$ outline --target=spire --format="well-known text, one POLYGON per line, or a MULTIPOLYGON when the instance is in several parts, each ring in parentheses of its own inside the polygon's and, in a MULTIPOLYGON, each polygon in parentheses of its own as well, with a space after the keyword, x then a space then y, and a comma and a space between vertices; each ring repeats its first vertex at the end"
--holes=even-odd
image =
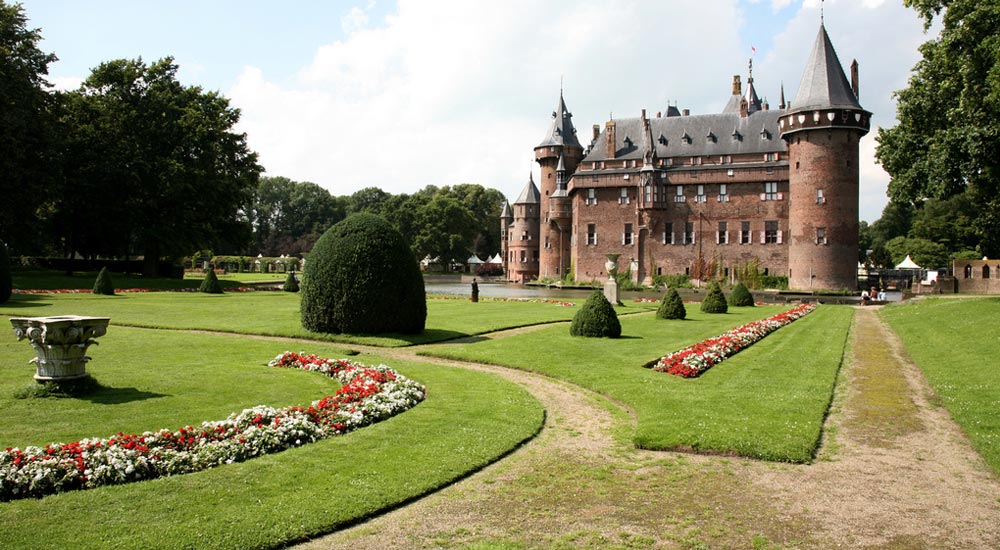
POLYGON ((784 109, 786 108, 786 104, 783 84, 783 80, 781 83, 780 90, 780 98, 779 109, 785 110, 784 109))
POLYGON ((796 111, 823 108, 833 108, 862 109, 843 70, 836 53, 824 26, 821 24, 814 46, 792 105, 796 111))
POLYGON ((762 109, 762 103, 756 92, 754 85, 754 80, 752 74, 753 65, 752 58, 749 61, 749 75, 747 81, 747 88, 744 97, 747 103, 747 113, 751 114, 762 109))
POLYGON ((502 211, 500 217, 501 220, 512 220, 513 216, 509 202, 505 200, 502 211))
POLYGON ((561 88, 557 108, 552 114, 552 121, 548 132, 543 140, 537 147, 562 146, 569 146, 582 148, 576 136, 576 130, 572 123, 572 115, 566 107, 561 88))
POLYGON ((533 176, 529 172, 529 182, 527 182, 521 193, 515 201, 514 204, 538 204, 540 201, 540 193, 533 180, 533 176))
POLYGON ((566 186, 566 171, 564 159, 564 156, 561 151, 560 153, 556 170, 556 188, 550 197, 555 198, 563 198, 568 197, 568 194, 566 186))

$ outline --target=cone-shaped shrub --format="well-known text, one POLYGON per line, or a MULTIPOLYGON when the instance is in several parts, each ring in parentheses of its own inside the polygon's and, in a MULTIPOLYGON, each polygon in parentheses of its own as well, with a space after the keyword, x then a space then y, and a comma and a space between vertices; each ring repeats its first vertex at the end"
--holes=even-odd
POLYGON ((375 334, 386 333, 416 334, 424 330, 427 312, 424 283, 417 261, 402 235, 383 218, 361 212, 339 222, 324 233, 314 246, 304 270, 301 288, 301 317, 303 327, 313 332, 375 334))
POLYGON ((686 319, 686 309, 678 292, 675 288, 670 288, 664 296, 656 313, 657 318, 664 319, 686 319))
POLYGON ((752 295, 745 285, 741 282, 739 282, 730 294, 729 301, 729 305, 736 307, 750 307, 754 306, 754 299, 752 295))
POLYGON ((199 288, 200 292, 206 293, 219 294, 223 294, 223 289, 213 269, 209 269, 199 288))
POLYGON ((109 295, 114 295, 114 285, 110 275, 106 267, 103 267, 97 277, 92 291, 94 294, 109 295))
POLYGON ((290 271, 287 276, 282 288, 286 292, 299 292, 300 289, 299 284, 293 272, 290 271))
POLYGON ((722 291, 718 283, 713 281, 710 286, 707 294, 701 304, 701 311, 707 313, 727 313, 728 307, 725 296, 722 291))
POLYGON ((600 290, 593 292, 573 318, 570 329, 571 335, 576 336, 617 338, 621 336, 621 326, 613 307, 600 290))
POLYGON ((10 298, 12 294, 12 277, 8 253, 4 243, 0 241, 0 304, 7 302, 10 298))

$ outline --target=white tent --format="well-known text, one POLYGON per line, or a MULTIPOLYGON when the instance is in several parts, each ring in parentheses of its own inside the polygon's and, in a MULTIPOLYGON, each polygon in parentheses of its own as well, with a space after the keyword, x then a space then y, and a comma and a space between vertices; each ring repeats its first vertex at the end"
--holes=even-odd
POLYGON ((914 262, 908 254, 904 260, 895 266, 896 269, 921 269, 921 267, 914 262))
POLYGON ((486 263, 480 259, 476 255, 472 255, 466 262, 468 264, 472 265, 476 265, 486 263))
POLYGON ((502 264, 502 259, 499 253, 497 253, 497 254, 488 260, 486 263, 499 265, 502 264))

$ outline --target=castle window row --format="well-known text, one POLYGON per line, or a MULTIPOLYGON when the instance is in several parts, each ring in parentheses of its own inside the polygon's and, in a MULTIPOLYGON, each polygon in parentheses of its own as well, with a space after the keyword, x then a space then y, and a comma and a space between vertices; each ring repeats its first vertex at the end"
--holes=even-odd
MULTIPOLYGON (((642 188, 643 197, 646 204, 657 203, 668 197, 667 186, 660 184, 646 185, 642 188)), ((784 200, 784 194, 778 191, 778 182, 765 182, 763 191, 759 196, 761 201, 779 201, 784 200)), ((709 197, 705 184, 694 185, 695 190, 694 201, 698 203, 706 203, 709 197)), ((685 203, 688 199, 684 185, 674 185, 673 203, 685 203)), ((630 187, 619 187, 618 205, 630 205, 632 197, 629 191, 630 187)), ((729 202, 731 197, 729 193, 727 184, 718 184, 718 193, 715 197, 717 202, 729 202)), ((592 207, 598 203, 596 188, 587 188, 584 203, 592 207)), ((824 204, 826 200, 823 194, 823 189, 818 189, 816 200, 817 204, 824 204)))
MULTIPOLYGON (((694 226, 694 222, 684 222, 683 231, 675 231, 675 223, 667 222, 661 236, 661 242, 665 245, 679 245, 697 244, 697 233, 694 226)), ((779 225, 777 220, 764 221, 764 231, 758 231, 758 243, 763 244, 783 244, 783 231, 779 229, 779 225)), ((749 221, 741 221, 739 231, 733 232, 737 234, 735 242, 741 245, 748 245, 753 243, 754 232, 749 221)), ((714 234, 715 244, 727 245, 733 242, 729 228, 729 221, 719 221, 714 234)), ((817 243, 826 244, 825 227, 821 233, 817 233, 817 243), (822 242, 819 241, 822 235, 822 242)))

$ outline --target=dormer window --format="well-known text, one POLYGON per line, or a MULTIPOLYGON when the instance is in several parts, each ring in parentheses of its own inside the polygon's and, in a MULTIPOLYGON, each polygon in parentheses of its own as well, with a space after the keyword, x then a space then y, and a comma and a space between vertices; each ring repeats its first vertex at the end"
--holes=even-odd
POLYGON ((760 133, 760 135, 761 139, 770 140, 771 138, 771 133, 766 129, 762 129, 760 133))
POLYGON ((629 136, 624 137, 624 143, 626 148, 632 148, 633 146, 633 142, 629 136))
POLYGON ((658 138, 658 142, 663 145, 666 146, 668 145, 668 141, 666 137, 661 133, 658 138))
POLYGON ((686 131, 681 135, 681 140, 686 144, 691 144, 692 140, 691 138, 686 131))
POLYGON ((714 133, 710 131, 709 132, 706 136, 707 141, 713 143, 717 141, 717 139, 714 133))
POLYGON ((743 136, 742 135, 739 131, 734 129, 734 131, 732 135, 733 140, 736 141, 742 141, 743 136))

